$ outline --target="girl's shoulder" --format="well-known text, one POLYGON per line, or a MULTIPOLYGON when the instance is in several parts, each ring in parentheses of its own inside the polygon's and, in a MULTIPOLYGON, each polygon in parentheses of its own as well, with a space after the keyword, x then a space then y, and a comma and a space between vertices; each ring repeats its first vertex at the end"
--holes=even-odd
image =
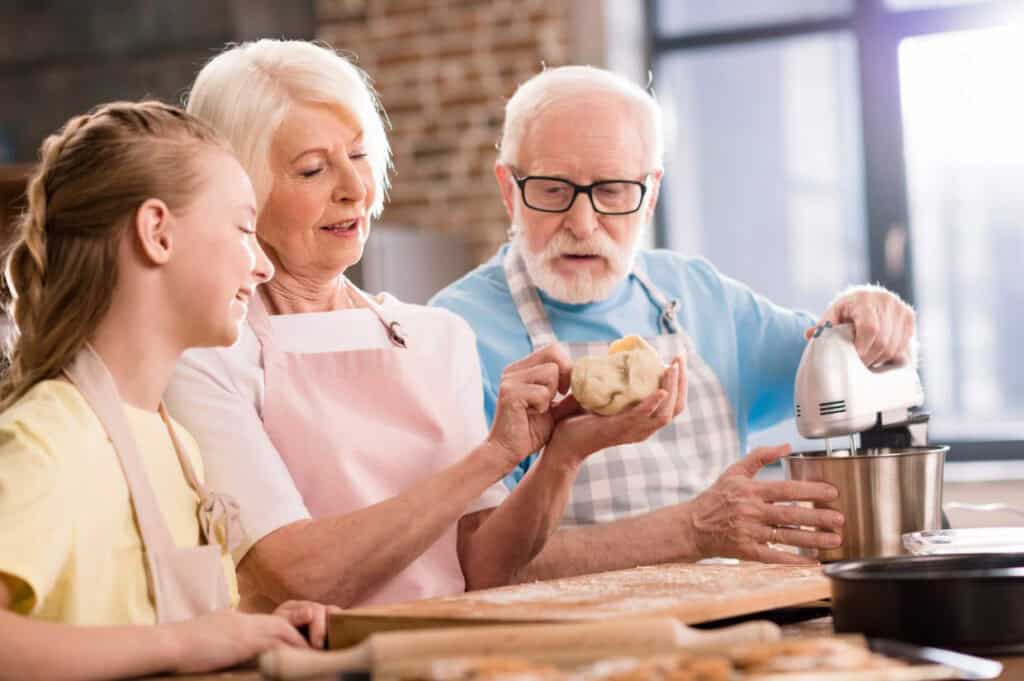
POLYGON ((99 424, 92 410, 79 390, 70 382, 55 379, 43 381, 35 385, 20 398, 0 414, 0 430, 19 428, 36 433, 56 434, 68 430, 96 430, 99 424))
POLYGON ((72 459, 60 453, 71 451, 82 453, 89 448, 106 442, 106 436, 97 418, 80 392, 70 383, 60 380, 47 380, 39 383, 0 414, 0 468, 8 482, 17 479, 19 487, 34 488, 45 483, 52 484, 63 465, 72 459))

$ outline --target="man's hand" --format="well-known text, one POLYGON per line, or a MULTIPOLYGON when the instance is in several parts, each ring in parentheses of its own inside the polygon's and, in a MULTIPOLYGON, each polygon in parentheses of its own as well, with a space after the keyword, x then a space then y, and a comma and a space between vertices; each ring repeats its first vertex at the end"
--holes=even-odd
MULTIPOLYGON (((843 295, 832 303, 819 320, 819 325, 829 321, 834 325, 851 322, 854 327, 854 343, 860 357, 868 367, 891 361, 912 360, 914 355, 911 345, 915 334, 915 315, 913 309, 893 293, 880 287, 859 287, 843 295)), ((815 330, 807 329, 806 337, 810 338, 815 330)))
POLYGON ((685 408, 687 387, 685 366, 681 357, 676 357, 662 375, 659 389, 638 404, 612 416, 602 416, 584 412, 573 396, 569 396, 553 407, 552 412, 556 424, 544 456, 557 458, 570 466, 578 466, 587 456, 612 446, 643 441, 675 419, 685 408))
POLYGON ((760 481, 753 478, 761 468, 782 458, 789 453, 789 445, 757 448, 727 469, 715 483, 691 502, 679 507, 685 509, 696 549, 700 557, 731 557, 763 562, 799 564, 813 562, 801 556, 770 548, 769 543, 821 549, 836 548, 842 543, 838 531, 843 526, 843 516, 836 511, 774 504, 788 501, 830 502, 837 498, 838 492, 835 487, 823 482, 789 481, 760 481), (819 528, 823 531, 798 530, 799 526, 819 528))

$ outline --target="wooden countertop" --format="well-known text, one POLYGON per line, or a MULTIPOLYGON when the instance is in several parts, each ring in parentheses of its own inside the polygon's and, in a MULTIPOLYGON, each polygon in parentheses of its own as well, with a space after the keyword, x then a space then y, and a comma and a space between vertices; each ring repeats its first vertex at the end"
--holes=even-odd
MULTIPOLYGON (((829 635, 833 633, 832 620, 830 616, 789 625, 783 626, 783 635, 787 638, 800 638, 829 635)), ((252 670, 237 670, 226 672, 202 675, 176 676, 162 676, 153 678, 168 679, 188 679, 192 681, 260 681, 261 677, 258 671, 252 670)), ((1004 673, 999 677, 999 681, 1024 681, 1024 656, 995 658, 1004 664, 1004 673)), ((322 681, 334 681, 333 677, 323 677, 322 681)))

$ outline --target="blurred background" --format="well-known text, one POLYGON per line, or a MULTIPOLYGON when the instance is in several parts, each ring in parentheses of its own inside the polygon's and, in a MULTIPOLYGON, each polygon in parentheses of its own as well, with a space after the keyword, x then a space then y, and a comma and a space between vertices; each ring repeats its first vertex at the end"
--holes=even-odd
MULTIPOLYGON (((197 70, 226 43, 266 37, 319 39, 348 52, 371 75, 390 118, 396 169, 391 196, 357 276, 366 287, 419 303, 490 255, 504 239, 507 225, 492 173, 505 98, 544 65, 587 63, 610 68, 652 88, 666 112, 669 138, 661 206, 646 243, 708 258, 722 270, 783 305, 821 312, 835 292, 852 283, 878 282, 900 293, 918 308, 924 373, 934 441, 954 443, 952 459, 996 462, 995 475, 1005 477, 1024 465, 1024 280, 1019 274, 1024 246, 1024 1, 993 0, 94 0, 0 1, 0 227, 9 224, 40 141, 70 116, 105 100, 151 96, 178 103, 197 70)), ((796 440, 790 425, 757 436, 758 441, 796 440)))

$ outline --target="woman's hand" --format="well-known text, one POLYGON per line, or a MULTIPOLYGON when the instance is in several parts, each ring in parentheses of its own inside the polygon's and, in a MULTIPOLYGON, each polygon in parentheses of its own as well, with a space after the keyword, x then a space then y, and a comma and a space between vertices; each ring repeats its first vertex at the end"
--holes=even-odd
POLYGON ((524 458, 544 446, 551 436, 554 425, 554 418, 551 411, 552 402, 559 392, 568 392, 572 365, 566 351, 560 345, 551 345, 535 352, 523 359, 509 365, 503 372, 493 421, 488 441, 502 456, 508 469, 512 469, 524 458))
POLYGON ((342 614, 342 609, 338 606, 322 604, 310 601, 286 601, 276 608, 273 614, 284 619, 297 629, 304 626, 308 627, 310 646, 319 649, 325 648, 327 633, 327 614, 342 614))
POLYGON ((643 441, 676 418, 685 408, 687 387, 685 367, 680 356, 675 358, 662 375, 659 389, 640 403, 613 416, 601 416, 584 412, 571 395, 553 408, 553 415, 557 423, 545 451, 545 457, 557 457, 568 465, 577 466, 589 455, 606 448, 623 444, 643 441))
POLYGON ((175 673, 201 673, 234 666, 257 657, 262 652, 281 645, 303 648, 308 647, 304 639, 286 618, 274 615, 243 614, 233 610, 222 610, 190 620, 165 625, 173 652, 171 658, 177 661, 174 668, 175 673))

